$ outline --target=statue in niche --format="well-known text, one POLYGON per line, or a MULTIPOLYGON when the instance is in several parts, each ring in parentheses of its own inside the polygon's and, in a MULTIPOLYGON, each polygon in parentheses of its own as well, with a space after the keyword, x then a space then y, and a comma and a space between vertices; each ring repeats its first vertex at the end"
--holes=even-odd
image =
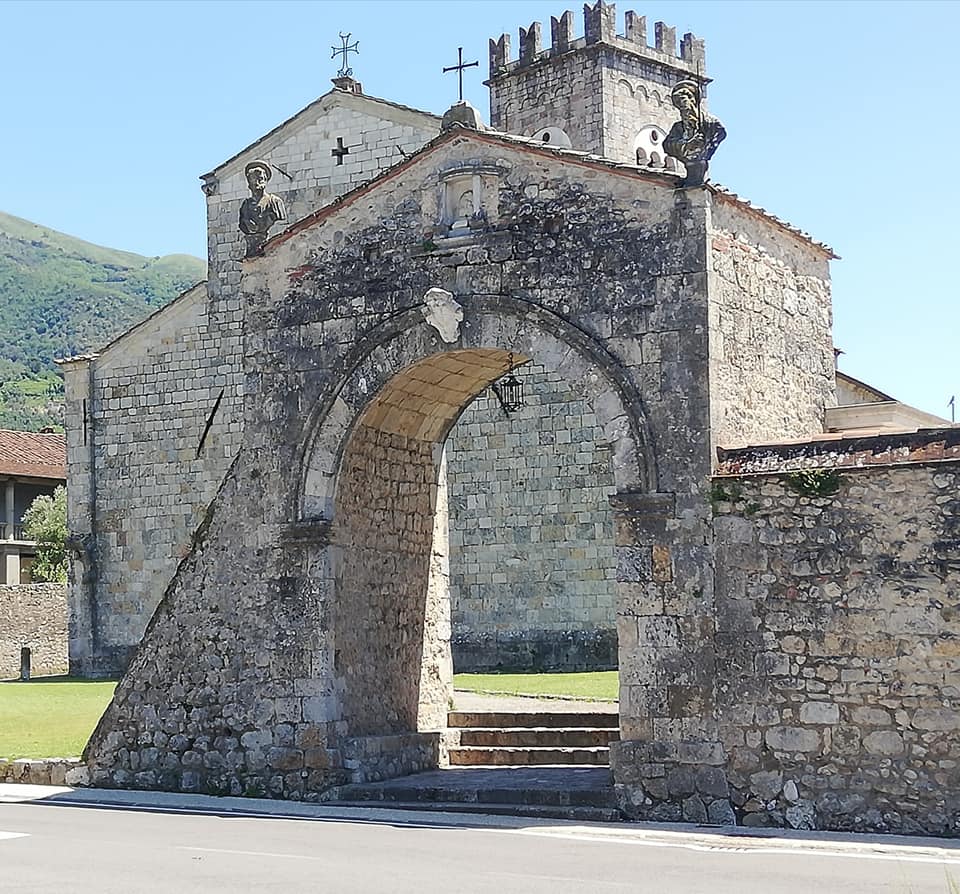
POLYGON ((685 187, 702 186, 706 180, 709 162, 717 148, 726 136, 726 132, 722 124, 716 119, 703 113, 701 103, 701 88, 695 81, 685 80, 675 84, 671 94, 672 103, 680 113, 680 121, 673 124, 663 143, 665 153, 681 162, 686 167, 686 176, 681 185, 685 187))
POLYGON ((466 221, 473 215, 474 211, 473 190, 467 190, 460 196, 457 207, 456 218, 466 221))
POLYGON ((242 203, 239 214, 239 229, 245 235, 247 248, 245 257, 250 258, 261 254, 270 230, 275 223, 286 219, 286 210, 283 200, 278 196, 266 192, 266 186, 272 176, 272 169, 266 161, 256 160, 246 165, 245 174, 251 195, 242 203))

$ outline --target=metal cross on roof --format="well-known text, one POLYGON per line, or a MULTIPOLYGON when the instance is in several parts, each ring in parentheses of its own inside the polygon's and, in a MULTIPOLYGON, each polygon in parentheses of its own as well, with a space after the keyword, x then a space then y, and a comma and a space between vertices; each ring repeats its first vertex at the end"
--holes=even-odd
POLYGON ((454 66, 444 67, 442 73, 447 73, 453 71, 457 71, 459 80, 459 101, 463 102, 463 72, 466 68, 479 66, 479 62, 475 61, 467 63, 463 63, 462 54, 463 47, 458 47, 458 64, 454 66))
POLYGON ((348 77, 352 76, 353 72, 352 68, 348 66, 348 54, 351 52, 358 54, 358 40, 350 44, 349 41, 351 34, 349 32, 345 34, 340 31, 339 36, 342 42, 342 47, 332 47, 332 59, 341 54, 342 58, 342 67, 338 73, 338 77, 348 77))

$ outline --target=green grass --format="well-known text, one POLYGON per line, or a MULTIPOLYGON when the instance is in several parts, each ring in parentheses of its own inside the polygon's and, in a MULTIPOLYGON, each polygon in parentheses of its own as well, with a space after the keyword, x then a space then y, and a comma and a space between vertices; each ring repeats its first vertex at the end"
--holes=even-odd
POLYGON ((87 681, 63 677, 46 677, 27 682, 0 682, 0 758, 74 757, 79 755, 113 694, 116 681, 87 681))
POLYGON ((618 701, 618 671, 602 671, 600 672, 524 674, 497 673, 493 674, 457 674, 454 678, 455 689, 477 692, 540 697, 555 697, 603 701, 618 701))

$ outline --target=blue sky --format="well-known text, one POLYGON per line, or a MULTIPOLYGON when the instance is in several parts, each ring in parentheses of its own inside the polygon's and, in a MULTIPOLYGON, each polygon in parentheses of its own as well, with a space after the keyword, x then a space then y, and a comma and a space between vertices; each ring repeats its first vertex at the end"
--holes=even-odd
MULTIPOLYGON (((329 58, 339 31, 351 32, 361 51, 352 64, 366 92, 439 113, 456 99, 456 79, 439 71, 456 60, 457 46, 482 65, 466 74, 466 96, 486 114, 487 38, 512 33, 538 19, 549 37, 549 17, 572 7, 580 34, 582 3, 451 0, 447 2, 75 2, 4 2, 4 111, 0 144, 0 209, 101 244, 147 254, 205 253, 204 205, 197 178, 328 90, 338 65, 329 58)), ((956 171, 960 126, 953 100, 959 87, 951 40, 960 26, 960 3, 641 2, 618 4, 618 31, 626 8, 659 20, 706 38, 711 111, 723 120, 729 135, 712 163, 712 178, 834 246, 843 259, 834 263, 835 343, 846 352, 840 368, 928 411, 946 415, 950 394, 960 393, 960 292, 951 263, 960 256, 960 188, 956 171)))

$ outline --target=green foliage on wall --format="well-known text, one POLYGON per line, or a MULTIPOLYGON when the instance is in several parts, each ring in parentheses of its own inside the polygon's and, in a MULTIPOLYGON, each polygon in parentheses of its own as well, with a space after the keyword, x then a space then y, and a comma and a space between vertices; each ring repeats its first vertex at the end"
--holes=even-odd
POLYGON ((793 491, 804 496, 813 497, 821 497, 832 496, 839 491, 842 476, 834 469, 812 469, 786 473, 783 477, 784 483, 793 491))
POLYGON ((185 255, 151 258, 98 246, 0 212, 0 427, 35 431, 47 426, 62 427, 62 378, 53 358, 94 351, 206 276, 204 261, 185 255))
POLYGON ((66 489, 62 485, 57 487, 52 495, 39 495, 31 504, 23 516, 24 538, 37 541, 36 556, 31 569, 31 576, 34 582, 66 582, 68 567, 65 543, 67 535, 66 506, 66 489))

